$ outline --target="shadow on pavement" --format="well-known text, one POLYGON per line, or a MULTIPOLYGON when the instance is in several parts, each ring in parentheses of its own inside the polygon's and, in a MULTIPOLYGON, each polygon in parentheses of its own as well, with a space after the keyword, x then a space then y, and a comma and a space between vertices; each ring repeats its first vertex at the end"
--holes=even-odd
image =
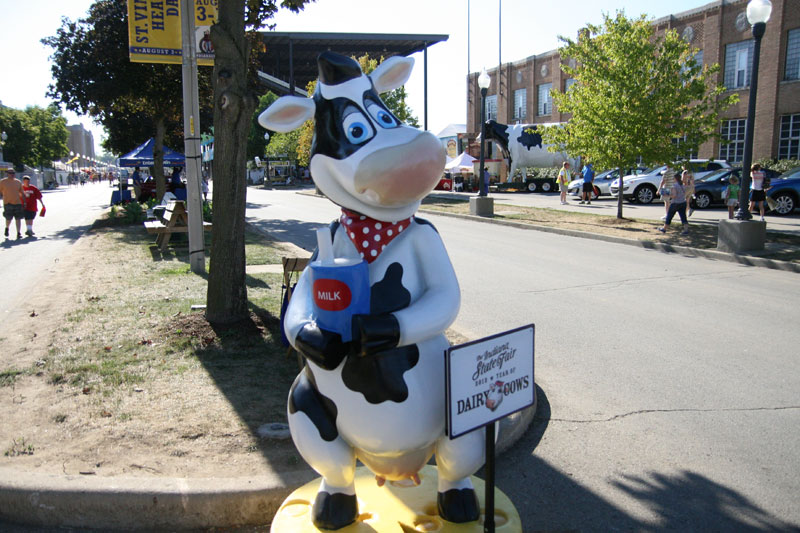
POLYGON ((316 239, 316 229, 328 225, 326 224, 299 221, 297 220, 279 220, 259 219, 250 217, 247 220, 248 225, 262 232, 267 232, 275 241, 289 242, 310 252, 317 246, 316 239))
POLYGON ((550 424, 551 410, 546 394, 537 386, 538 407, 532 426, 519 442, 497 461, 496 485, 511 498, 520 514, 525 531, 680 531, 684 532, 727 531, 798 531, 798 525, 785 522, 760 508, 743 495, 696 472, 686 471, 675 474, 665 474, 653 471, 644 476, 614 475, 615 479, 609 480, 609 485, 635 500, 657 517, 654 521, 644 521, 605 499, 576 481, 568 474, 536 456, 534 452, 550 424), (506 487, 530 487, 525 491, 510 492, 506 487))

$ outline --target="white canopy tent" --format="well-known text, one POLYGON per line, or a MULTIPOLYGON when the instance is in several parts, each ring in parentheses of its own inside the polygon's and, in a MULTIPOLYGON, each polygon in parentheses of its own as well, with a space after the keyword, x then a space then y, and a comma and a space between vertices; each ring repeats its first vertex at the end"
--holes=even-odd
POLYGON ((477 160, 471 156, 466 152, 462 152, 462 153, 448 162, 445 166, 445 170, 453 173, 474 172, 474 162, 477 160))

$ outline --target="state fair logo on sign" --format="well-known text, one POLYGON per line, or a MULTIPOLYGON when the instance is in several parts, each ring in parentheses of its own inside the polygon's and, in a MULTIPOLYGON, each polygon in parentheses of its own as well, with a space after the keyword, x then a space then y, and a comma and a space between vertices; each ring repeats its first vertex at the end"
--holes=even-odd
POLYGON ((454 438, 500 419, 533 404, 535 400, 534 365, 534 325, 529 325, 493 336, 449 348, 446 354, 446 382, 448 434, 454 438))
POLYGON ((348 286, 344 283, 335 279, 323 279, 314 280, 313 289, 313 295, 316 306, 325 311, 340 311, 345 309, 350 305, 352 298, 351 292, 348 286))

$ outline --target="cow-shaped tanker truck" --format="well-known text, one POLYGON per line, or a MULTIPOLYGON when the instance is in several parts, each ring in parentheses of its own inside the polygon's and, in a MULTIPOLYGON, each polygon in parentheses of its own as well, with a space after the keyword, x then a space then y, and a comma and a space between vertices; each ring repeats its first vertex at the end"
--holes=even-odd
POLYGON ((508 125, 499 123, 493 120, 487 120, 485 126, 486 138, 495 141, 508 158, 510 167, 507 182, 511 182, 515 173, 518 168, 535 167, 546 168, 559 167, 565 161, 569 162, 574 169, 579 168, 578 161, 568 157, 565 152, 552 152, 548 150, 548 145, 544 144, 537 124, 520 124, 508 125))
MULTIPOLYGON (((401 123, 382 102, 378 94, 403 86, 411 73, 413 58, 390 57, 368 76, 363 74, 356 60, 326 51, 318 57, 319 78, 313 98, 283 96, 260 115, 259 122, 265 128, 281 132, 294 130, 310 119, 316 119, 309 167, 316 186, 343 210, 341 217, 329 226, 335 261, 366 262, 369 290, 369 312, 352 316, 352 328, 347 335, 324 329, 315 315, 316 304, 337 306, 343 295, 337 290, 319 290, 308 267, 301 276, 286 312, 284 330, 292 345, 306 357, 306 365, 292 385, 288 401, 288 417, 292 437, 301 455, 323 478, 312 508, 312 520, 318 528, 337 529, 353 522, 359 516, 354 481, 357 458, 375 474, 379 486, 387 480, 419 480, 418 473, 435 452, 438 471, 438 507, 441 518, 453 522, 477 521, 480 511, 470 477, 484 462, 485 434, 482 429, 452 440, 445 435, 444 352, 449 345, 443 333, 456 318, 461 294, 450 260, 437 232, 431 224, 413 216, 421 201, 439 181, 446 160, 441 143, 432 135, 401 123)), ((321 244, 310 265, 315 265, 321 244)))

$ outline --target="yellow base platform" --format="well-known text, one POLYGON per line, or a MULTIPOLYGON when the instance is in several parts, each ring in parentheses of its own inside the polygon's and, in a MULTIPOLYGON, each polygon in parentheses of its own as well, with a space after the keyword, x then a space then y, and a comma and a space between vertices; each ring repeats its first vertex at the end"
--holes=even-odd
MULTIPOLYGON (((457 533, 483 533, 484 481, 473 476, 472 479, 482 512, 481 518, 476 522, 457 524, 445 521, 437 515, 437 471, 435 466, 426 465, 419 473, 421 484, 415 487, 410 481, 393 482, 387 481, 383 487, 378 487, 373 473, 363 466, 357 469, 355 482, 360 516, 354 523, 337 531, 341 533, 393 533, 430 532, 457 533)), ((297 489, 283 502, 271 525, 270 533, 310 533, 323 531, 312 525, 310 511, 321 481, 319 478, 297 489)), ((501 490, 495 489, 495 528, 498 533, 522 533, 521 518, 510 500, 501 490)))

